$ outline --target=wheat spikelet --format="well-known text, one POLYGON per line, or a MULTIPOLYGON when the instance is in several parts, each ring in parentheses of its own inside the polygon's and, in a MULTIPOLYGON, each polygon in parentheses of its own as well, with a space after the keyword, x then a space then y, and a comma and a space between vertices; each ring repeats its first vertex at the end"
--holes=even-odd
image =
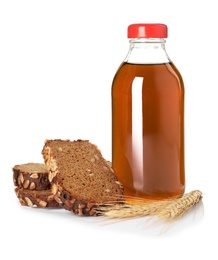
POLYGON ((104 204, 98 207, 97 207, 96 211, 98 215, 110 217, 110 218, 129 219, 146 216, 156 216, 160 219, 174 220, 182 216, 192 207, 199 202, 202 198, 202 191, 196 190, 185 194, 182 198, 165 200, 152 202, 141 199, 139 199, 137 204, 137 199, 130 200, 128 204, 128 198, 124 204, 104 204))
POLYGON ((186 213, 189 209, 195 205, 201 200, 203 196, 201 191, 197 190, 195 191, 193 191, 187 194, 183 197, 172 201, 170 204, 165 207, 163 211, 159 212, 158 217, 161 219, 167 218, 170 219, 174 219, 180 217, 186 213))

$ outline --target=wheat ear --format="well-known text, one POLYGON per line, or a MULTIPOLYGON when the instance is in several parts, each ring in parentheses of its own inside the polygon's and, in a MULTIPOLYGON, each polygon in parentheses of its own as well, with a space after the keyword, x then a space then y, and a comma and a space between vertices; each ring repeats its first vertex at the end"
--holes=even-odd
POLYGON ((156 216, 160 219, 174 220, 182 216, 192 207, 199 202, 202 198, 202 192, 198 190, 189 192, 182 197, 177 199, 171 199, 159 201, 152 202, 147 204, 146 199, 144 206, 141 198, 137 205, 137 199, 134 200, 134 204, 132 201, 129 205, 127 200, 124 204, 104 204, 98 207, 97 207, 96 211, 98 215, 105 216, 112 218, 129 219, 138 217, 149 216, 156 216))

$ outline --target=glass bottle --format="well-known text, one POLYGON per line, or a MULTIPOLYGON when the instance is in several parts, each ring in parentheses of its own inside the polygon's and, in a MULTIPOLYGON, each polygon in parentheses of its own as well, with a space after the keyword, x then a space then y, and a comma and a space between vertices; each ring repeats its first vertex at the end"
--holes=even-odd
POLYGON ((165 46, 168 30, 166 25, 162 24, 133 24, 128 27, 128 38, 130 38, 130 46, 127 56, 118 69, 114 77, 112 85, 112 166, 119 180, 124 185, 124 191, 126 196, 140 197, 152 199, 162 199, 181 196, 184 192, 185 188, 184 147, 184 86, 182 78, 178 70, 170 59, 165 50, 165 46))

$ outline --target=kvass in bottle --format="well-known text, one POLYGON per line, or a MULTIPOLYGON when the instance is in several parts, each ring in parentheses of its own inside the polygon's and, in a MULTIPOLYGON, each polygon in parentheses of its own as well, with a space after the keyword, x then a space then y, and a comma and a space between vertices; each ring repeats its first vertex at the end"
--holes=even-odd
POLYGON ((180 196, 184 193, 185 185, 184 154, 184 85, 180 73, 167 54, 165 48, 165 44, 168 31, 167 26, 163 24, 131 24, 128 28, 128 38, 130 38, 130 44, 128 53, 125 59, 121 64, 114 77, 112 85, 112 167, 119 180, 124 185, 124 191, 126 196, 140 197, 154 199, 163 199, 176 196, 180 196))

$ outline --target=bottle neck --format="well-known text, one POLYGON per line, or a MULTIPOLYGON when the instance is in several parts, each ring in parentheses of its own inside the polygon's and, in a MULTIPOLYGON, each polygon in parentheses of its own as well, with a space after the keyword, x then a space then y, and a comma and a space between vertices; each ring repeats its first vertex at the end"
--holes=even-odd
POLYGON ((161 38, 154 38, 156 39, 150 38, 134 38, 130 40, 130 45, 128 53, 124 61, 124 62, 128 63, 137 64, 159 64, 167 63, 171 62, 165 50, 165 40, 161 38))

